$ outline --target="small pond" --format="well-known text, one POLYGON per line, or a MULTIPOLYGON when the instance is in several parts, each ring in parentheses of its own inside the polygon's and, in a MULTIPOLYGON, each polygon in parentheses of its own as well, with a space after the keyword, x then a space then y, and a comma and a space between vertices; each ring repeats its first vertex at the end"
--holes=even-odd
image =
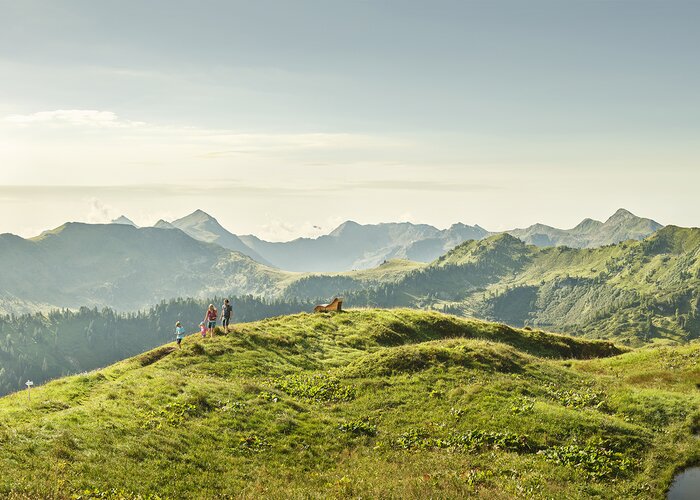
POLYGON ((667 500, 696 500, 700 499, 700 467, 694 467, 687 469, 675 477, 667 495, 667 500))

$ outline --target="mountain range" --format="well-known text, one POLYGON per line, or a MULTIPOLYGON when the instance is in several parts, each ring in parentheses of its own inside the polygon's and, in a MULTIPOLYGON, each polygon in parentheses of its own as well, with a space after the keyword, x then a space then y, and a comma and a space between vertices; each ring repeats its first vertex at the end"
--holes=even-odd
POLYGON ((541 224, 536 224, 524 229, 515 229, 506 232, 526 243, 540 247, 559 246, 566 246, 574 248, 593 248, 617 243, 628 240, 641 240, 661 229, 662 225, 648 218, 641 218, 624 209, 620 209, 603 223, 589 218, 584 220, 572 229, 564 230, 555 228, 541 224))
MULTIPOLYGON (((187 296, 202 299, 216 295, 251 295, 288 300, 324 301, 343 294, 351 305, 430 308, 504 322, 518 326, 539 326, 576 334, 618 339, 632 344, 666 339, 676 341, 697 337, 700 333, 700 229, 667 226, 641 241, 632 240, 597 248, 543 247, 531 246, 505 232, 462 243, 429 264, 393 258, 374 268, 334 273, 294 273, 266 266, 241 253, 195 239, 179 229, 139 228, 126 224, 97 225, 69 223, 28 241, 13 235, 0 235, 0 312, 44 311, 53 307, 108 306, 125 312, 141 309, 175 297, 187 296)), ((348 222, 332 234, 303 244, 352 240, 357 233, 365 234, 368 228, 348 222)), ((220 232, 224 229, 200 212, 197 220, 175 221, 197 234, 220 232)), ((417 226, 396 224, 391 227, 404 236, 417 226)), ((371 225, 379 243, 389 228, 371 225)), ((617 227, 615 217, 598 227, 617 227)), ((618 211, 619 220, 640 222, 618 211)), ((216 241, 236 242, 223 236, 216 241)), ((430 230, 418 225, 418 231, 430 230)))
MULTIPOLYGON (((491 232, 478 225, 471 226, 459 223, 443 230, 424 224, 403 223, 361 224, 348 220, 328 234, 315 238, 300 238, 286 242, 269 242, 252 235, 238 236, 228 231, 214 218, 199 209, 191 214, 172 222, 160 221, 154 227, 163 228, 178 228, 194 238, 204 242, 215 243, 228 249, 242 253, 261 263, 289 271, 304 272, 338 272, 375 267, 385 261, 392 259, 406 259, 421 262, 430 262, 467 240, 479 240, 498 233, 491 232)), ((574 228, 565 230, 539 224, 523 229, 505 231, 527 243, 542 247, 551 246, 568 246, 574 248, 589 248, 612 244, 631 239, 640 240, 652 234, 664 226, 652 220, 638 217, 621 208, 605 222, 586 219, 574 228)), ((119 223, 127 223, 128 219, 122 216, 118 219, 119 223)))
POLYGON ((0 235, 0 289, 2 296, 0 312, 24 312, 37 306, 48 305, 52 307, 110 306, 120 310, 136 310, 174 297, 187 296, 207 296, 222 293, 267 295, 285 277, 285 273, 265 266, 242 254, 212 243, 206 243, 192 238, 180 230, 168 230, 153 228, 137 228, 128 224, 96 224, 68 223, 32 239, 25 239, 7 234, 0 235))

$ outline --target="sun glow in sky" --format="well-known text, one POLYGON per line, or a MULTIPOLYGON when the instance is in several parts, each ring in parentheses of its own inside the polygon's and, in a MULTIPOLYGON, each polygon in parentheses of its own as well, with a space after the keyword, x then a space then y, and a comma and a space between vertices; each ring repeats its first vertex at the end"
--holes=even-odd
POLYGON ((0 231, 30 236, 69 220, 104 222, 123 213, 142 225, 182 216, 201 207, 233 232, 280 240, 326 232, 345 219, 369 222, 407 220, 445 226, 461 221, 496 230, 540 222, 570 228, 585 217, 604 219, 620 206, 667 224, 700 226, 697 187, 700 183, 700 64, 698 60, 700 3, 689 1, 470 1, 354 0, 168 1, 0 0, 0 231))

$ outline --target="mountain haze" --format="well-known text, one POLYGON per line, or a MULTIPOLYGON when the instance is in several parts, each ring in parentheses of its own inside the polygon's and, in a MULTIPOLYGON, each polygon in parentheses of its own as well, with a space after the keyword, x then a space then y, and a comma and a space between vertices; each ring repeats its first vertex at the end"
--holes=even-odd
POLYGON ((148 228, 137 228, 129 225, 68 223, 29 241, 9 234, 0 235, 0 291, 14 299, 16 309, 19 302, 50 304, 55 307, 110 306, 124 310, 135 310, 173 297, 214 295, 218 292, 236 294, 269 292, 284 275, 278 271, 261 265, 245 255, 193 239, 180 230, 148 228))
MULTIPOLYGON (((386 260, 400 258, 416 260, 420 257, 434 258, 432 254, 441 255, 455 238, 455 232, 442 231, 430 225, 406 223, 387 223, 372 225, 362 225, 352 221, 346 221, 330 233, 314 239, 301 238, 288 242, 266 242, 254 236, 241 236, 243 241, 276 266, 290 271, 334 272, 375 267, 386 260), (429 250, 415 249, 415 243, 429 240, 431 243, 429 250)), ((463 225, 462 233, 482 238, 487 232, 478 227, 472 228, 463 225)))
MULTIPOLYGON (((353 221, 346 221, 328 234, 315 238, 300 238, 285 242, 269 242, 252 235, 236 235, 226 229, 212 216, 201 210, 171 222, 160 220, 152 227, 163 229, 179 229, 195 239, 242 253, 263 264, 294 272, 318 272, 333 273, 361 269, 370 269, 392 259, 401 259, 429 263, 466 241, 479 240, 494 234, 478 225, 473 226, 457 223, 444 230, 425 224, 401 223, 359 224, 353 221)), ((505 231, 527 243, 541 247, 566 246, 573 248, 593 248, 630 240, 640 240, 652 234, 663 226, 653 220, 639 217, 621 208, 605 222, 586 219, 572 229, 560 229, 537 223, 526 228, 505 231)), ((111 222, 117 224, 136 225, 130 220, 123 215, 111 222)))
MULTIPOLYGON (((443 230, 424 224, 402 223, 360 224, 353 221, 346 221, 328 234, 315 238, 301 238, 287 242, 269 242, 252 235, 240 236, 240 240, 268 262, 282 269, 301 272, 337 272, 355 269, 369 269, 391 259, 405 259, 422 262, 430 262, 468 240, 479 240, 494 234, 478 225, 471 226, 459 223, 443 230)), ((523 229, 515 229, 506 232, 530 244, 541 247, 554 246, 568 246, 574 248, 591 248, 613 244, 628 240, 641 240, 664 226, 652 220, 639 217, 624 209, 620 209, 604 223, 587 218, 572 229, 565 230, 539 224, 523 229)), ((198 238, 197 233, 191 232, 192 236, 198 238)))

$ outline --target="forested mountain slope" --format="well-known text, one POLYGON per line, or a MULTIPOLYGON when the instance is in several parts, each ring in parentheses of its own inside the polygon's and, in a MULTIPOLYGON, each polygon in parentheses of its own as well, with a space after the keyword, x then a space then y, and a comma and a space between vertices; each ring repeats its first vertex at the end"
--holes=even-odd
MULTIPOLYGON (((565 247, 540 248, 527 245, 510 235, 502 234, 478 241, 464 243, 428 266, 412 271, 394 282, 365 287, 358 283, 336 282, 335 294, 343 294, 350 304, 389 307, 405 306, 436 309, 500 321, 519 326, 538 326, 579 335, 615 339, 635 344, 653 340, 683 341, 700 336, 700 229, 669 226, 642 241, 630 241, 593 249, 573 249, 565 247)), ((330 292, 334 283, 325 278, 324 290, 330 292)), ((315 277, 307 278, 306 288, 312 291, 315 277)))

